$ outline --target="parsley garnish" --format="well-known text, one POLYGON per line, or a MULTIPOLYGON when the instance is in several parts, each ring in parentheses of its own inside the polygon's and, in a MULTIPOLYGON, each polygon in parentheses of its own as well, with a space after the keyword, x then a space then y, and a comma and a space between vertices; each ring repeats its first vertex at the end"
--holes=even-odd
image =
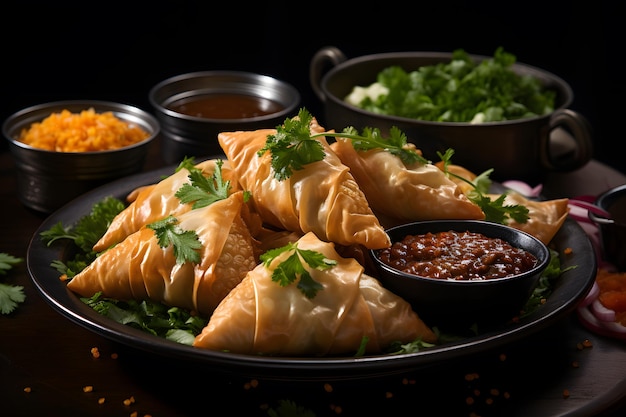
POLYGON ((289 243, 282 247, 270 250, 261 255, 260 259, 263 263, 265 267, 269 267, 271 263, 276 257, 285 252, 294 251, 291 255, 277 266, 272 273, 272 281, 276 282, 283 287, 288 285, 299 279, 297 287, 307 298, 311 299, 315 297, 318 291, 323 289, 322 285, 313 279, 305 267, 302 262, 306 263, 311 268, 321 270, 327 269, 338 263, 334 260, 325 258, 323 254, 315 251, 297 248, 297 243, 289 243))
POLYGON ((449 149, 443 154, 438 152, 439 156, 444 163, 443 171, 448 175, 452 176, 471 185, 473 188, 470 192, 466 193, 467 197, 474 203, 480 207, 485 215, 485 220, 501 224, 505 224, 507 219, 511 218, 519 223, 526 223, 529 217, 529 211, 527 207, 519 205, 505 205, 504 202, 507 192, 503 193, 494 200, 485 195, 488 191, 492 183, 489 177, 492 169, 486 171, 479 175, 472 181, 455 174, 448 170, 454 151, 449 149))
POLYGON ((277 126, 277 133, 274 135, 268 135, 265 146, 256 153, 261 156, 267 151, 271 152, 272 167, 274 171, 275 178, 282 181, 292 176, 293 171, 302 169, 304 165, 323 160, 325 156, 323 145, 312 137, 310 131, 310 124, 312 121, 312 115, 305 109, 301 107, 297 117, 291 118, 287 118, 281 126, 277 126))
POLYGON ((308 110, 301 108, 297 117, 287 118, 282 126, 276 126, 276 135, 268 135, 265 146, 257 153, 260 157, 267 151, 271 152, 272 166, 275 178, 282 181, 290 177, 294 170, 303 169, 304 165, 322 160, 325 156, 323 145, 315 138, 320 137, 341 137, 351 139, 356 149, 364 150, 380 148, 400 157, 404 163, 409 164, 416 162, 429 163, 420 154, 406 147, 407 143, 406 135, 395 127, 390 128, 390 138, 383 138, 380 129, 365 127, 361 135, 354 127, 346 127, 342 133, 325 132, 311 135, 310 124, 312 120, 312 116, 308 110))
MULTIPOLYGON (((0 313, 4 314, 8 314, 12 312, 17 308, 18 304, 22 303, 26 299, 22 286, 0 283, 0 313)), ((12 269, 12 267, 24 261, 23 258, 18 258, 5 253, 0 253, 0 275, 6 275, 8 271, 12 269)))
POLYGON ((80 299, 86 304, 102 315, 110 318, 115 321, 182 344, 192 345, 195 338, 207 324, 208 319, 197 315, 192 315, 189 311, 176 307, 170 307, 160 302, 149 300, 128 300, 124 301, 103 297, 101 292, 98 292, 91 297, 80 299))
MULTIPOLYGON (((321 160, 325 157, 323 146, 314 138, 322 136, 338 137, 350 139, 355 149, 360 150, 382 149, 400 158, 406 166, 414 163, 431 164, 417 150, 407 146, 407 136, 394 126, 390 129, 388 138, 383 138, 380 129, 365 127, 361 135, 354 127, 347 127, 340 133, 325 132, 311 135, 310 130, 312 116, 306 109, 301 108, 297 117, 285 119, 284 126, 277 126, 277 134, 268 136, 265 146, 258 153, 259 157, 266 151, 270 151, 272 156, 271 163, 275 178, 282 180, 289 178, 295 170, 302 169, 305 164, 321 160)), ((493 170, 488 170, 479 175, 473 182, 452 173, 448 169, 454 150, 448 149, 444 154, 437 152, 444 164, 443 172, 470 184, 474 189, 466 195, 470 200, 481 208, 485 214, 485 220, 503 224, 509 217, 520 223, 525 223, 528 219, 528 210, 525 206, 515 205, 504 205, 505 193, 495 200, 485 195, 488 191, 491 184, 489 176, 493 170)))
POLYGON ((73 226, 65 226, 62 222, 58 222, 49 229, 40 233, 41 240, 49 246, 60 240, 69 240, 80 250, 76 255, 65 262, 58 260, 51 263, 56 270, 70 278, 82 270, 94 260, 97 256, 96 252, 92 249, 95 244, 104 234, 110 225, 115 216, 121 212, 125 207, 123 202, 113 197, 107 197, 96 203, 89 214, 79 219, 77 223, 73 226))
POLYGON ((178 226, 178 219, 171 215, 161 220, 149 224, 146 226, 154 231, 160 247, 165 248, 172 245, 177 264, 181 264, 187 262, 199 263, 201 260, 198 250, 202 247, 201 243, 196 232, 192 230, 184 230, 178 226))
POLYGON ((190 183, 184 184, 174 195, 184 204, 193 202, 192 208, 195 209, 207 206, 219 200, 226 199, 228 196, 230 188, 230 181, 224 181, 222 175, 222 170, 223 160, 217 160, 215 170, 211 178, 205 177, 200 169, 196 167, 188 167, 190 183))

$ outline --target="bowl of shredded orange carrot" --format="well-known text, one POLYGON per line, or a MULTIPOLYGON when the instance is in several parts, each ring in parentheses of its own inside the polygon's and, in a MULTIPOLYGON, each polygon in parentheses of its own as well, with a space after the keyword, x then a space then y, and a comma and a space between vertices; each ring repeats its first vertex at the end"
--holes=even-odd
POLYGON ((160 132, 160 126, 155 117, 139 108, 131 105, 104 101, 88 100, 84 101, 63 101, 47 103, 29 107, 11 115, 3 124, 3 133, 15 162, 18 195, 22 203, 39 212, 50 213, 87 191, 110 181, 139 172, 143 167, 150 145, 160 132))

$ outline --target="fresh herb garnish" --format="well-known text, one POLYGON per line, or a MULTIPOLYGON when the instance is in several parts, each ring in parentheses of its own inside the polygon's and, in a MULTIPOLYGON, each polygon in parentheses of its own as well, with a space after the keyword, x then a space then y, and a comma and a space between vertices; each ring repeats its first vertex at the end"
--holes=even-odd
POLYGON ((90 213, 79 219, 77 223, 73 226, 65 226, 62 222, 58 222, 49 229, 40 233, 41 240, 49 246, 60 240, 69 240, 80 250, 75 256, 65 262, 59 260, 53 261, 52 265, 56 270, 70 278, 82 270, 93 261, 97 257, 97 253, 93 251, 93 247, 104 234, 117 214, 119 214, 125 207, 123 202, 113 197, 107 197, 102 200, 94 204, 90 213))
POLYGON ((192 315, 189 311, 176 307, 169 307, 162 303, 151 300, 128 300, 124 301, 103 297, 101 291, 90 297, 80 299, 100 314, 110 318, 115 321, 182 344, 192 345, 194 339, 208 323, 208 319, 197 315, 192 315))
POLYGON ((301 107, 297 117, 286 119, 283 125, 276 127, 277 133, 273 135, 268 135, 265 146, 257 153, 260 157, 268 150, 271 154, 271 164, 275 178, 282 181, 292 176, 293 171, 303 169, 305 165, 323 160, 326 155, 322 144, 315 138, 322 137, 339 137, 351 139, 356 149, 363 150, 381 148, 401 158, 404 163, 409 164, 417 162, 426 163, 430 162, 418 153, 406 147, 407 143, 406 135, 396 127, 391 127, 389 138, 383 138, 380 129, 366 127, 361 135, 354 127, 347 127, 340 133, 325 132, 311 135, 310 127, 313 117, 307 109, 301 107))
MULTIPOLYGON (((429 160, 425 159, 417 149, 408 146, 406 135, 394 126, 390 129, 388 138, 383 138, 380 129, 365 127, 361 135, 354 127, 347 127, 341 133, 325 132, 311 135, 310 131, 311 115, 306 109, 301 108, 297 117, 285 119, 284 126, 277 126, 277 135, 268 135, 265 146, 258 152, 259 157, 266 151, 271 152, 272 158, 271 163, 275 178, 282 180, 289 178, 295 170, 301 169, 308 163, 319 161, 325 157, 323 146, 315 138, 325 136, 350 139, 355 150, 362 150, 381 149, 399 157, 406 166, 416 163, 429 164, 429 160), (307 153, 309 149, 316 149, 315 156, 307 153)), ((488 170, 477 176, 474 181, 470 181, 447 170, 455 150, 449 149, 444 153, 437 152, 444 164, 443 171, 448 175, 456 177, 472 186, 473 190, 467 193, 467 197, 482 209, 485 214, 485 220, 503 224, 509 217, 520 223, 525 223, 528 219, 528 209, 523 205, 504 205, 505 193, 495 200, 486 195, 491 184, 489 177, 492 170, 488 170)))
POLYGON ((294 170, 300 170, 306 165, 315 162, 323 160, 325 156, 324 148, 320 142, 315 140, 315 136, 311 136, 310 127, 312 120, 312 115, 305 109, 301 107, 297 117, 291 118, 287 118, 282 125, 278 126, 276 134, 267 136, 267 140, 265 146, 256 153, 261 156, 267 151, 271 152, 272 167, 274 171, 275 178, 282 181, 292 176, 294 170))
POLYGON ((171 215, 163 219, 152 223, 146 226, 154 231, 160 247, 165 248, 172 245, 177 264, 182 264, 186 262, 199 263, 201 260, 198 249, 202 248, 202 244, 199 240, 197 233, 193 230, 184 230, 178 226, 178 219, 171 215))
MULTIPOLYGON (((22 286, 0 283, 0 313, 5 314, 9 314, 15 310, 20 303, 24 302, 26 297, 23 291, 23 287, 22 286)), ((6 253, 0 253, 0 275, 4 275, 16 265, 23 262, 23 258, 15 257, 6 253)))
POLYGON ((492 183, 489 176, 493 170, 491 169, 484 172, 479 175, 472 181, 450 172, 448 168, 455 150, 449 149, 444 153, 437 152, 443 163, 443 172, 471 185, 473 189, 466 193, 468 199, 480 207, 485 215, 485 220, 497 223, 504 224, 509 218, 521 223, 526 223, 529 218, 529 211, 527 207, 520 205, 505 205, 506 192, 502 193, 493 201, 487 194, 492 183))
POLYGON ((211 178, 205 177, 200 169, 196 167, 188 167, 190 183, 184 184, 174 195, 184 204, 189 203, 193 203, 192 208, 194 209, 207 206, 217 201, 228 198, 230 187, 230 181, 223 181, 222 172, 223 160, 217 160, 215 170, 211 178))
POLYGON ((449 122, 467 122, 478 123, 517 119, 546 114, 553 111, 556 95, 554 89, 545 89, 539 79, 529 74, 520 75, 511 68, 516 61, 516 56, 499 47, 491 58, 476 62, 462 49, 454 50, 450 61, 421 67, 413 71, 407 71, 396 65, 387 67, 378 73, 375 83, 367 87, 356 87, 345 100, 351 104, 377 114, 391 115, 421 120, 449 122))
POLYGON ((312 269, 324 270, 336 265, 337 261, 325 258, 323 254, 315 251, 297 248, 297 243, 289 243, 282 247, 270 250, 261 255, 260 259, 263 263, 265 267, 269 267, 273 260, 284 252, 294 251, 291 255, 277 266, 272 273, 272 280, 282 286, 286 286, 298 280, 297 288, 308 298, 311 299, 315 297, 318 291, 324 288, 319 282, 315 281, 305 267, 303 261, 312 269))

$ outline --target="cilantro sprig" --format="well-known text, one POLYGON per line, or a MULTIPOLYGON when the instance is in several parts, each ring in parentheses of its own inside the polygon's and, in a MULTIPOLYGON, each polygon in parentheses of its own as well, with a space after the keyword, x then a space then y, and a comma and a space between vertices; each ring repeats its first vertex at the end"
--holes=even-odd
POLYGON ((311 269, 324 270, 336 265, 337 261, 326 258, 323 254, 316 251, 298 248, 297 243, 289 243, 282 247, 269 250, 259 257, 265 267, 269 267, 273 260, 283 253, 293 251, 291 255, 277 266, 272 273, 272 281, 284 287, 298 280, 297 287, 307 298, 311 299, 315 297, 318 291, 322 290, 323 286, 318 282, 314 280, 306 268, 304 264, 307 264, 311 269))
POLYGON ((104 199, 97 202, 93 205, 90 213, 82 217, 73 225, 65 225, 60 221, 47 230, 40 233, 41 240, 49 247, 59 241, 68 241, 74 244, 78 250, 75 255, 64 262, 60 260, 53 261, 52 265, 56 270, 70 278, 81 271, 97 257, 97 253, 93 251, 93 247, 104 234, 117 214, 121 212, 125 207, 124 203, 120 200, 113 197, 105 197, 104 199))
POLYGON ((479 175, 472 181, 449 171, 448 167, 451 163, 451 159, 455 151, 449 148, 445 153, 437 152, 443 163, 443 171, 448 175, 456 178, 471 185, 473 189, 466 193, 468 199, 480 207, 485 215, 485 220, 497 223, 504 224, 508 219, 512 219, 520 223, 526 223, 529 218, 529 211, 527 207, 520 205, 506 205, 505 200, 507 192, 502 193, 493 201, 487 194, 492 183, 489 176, 493 170, 491 169, 484 172, 479 175))
POLYGON ((81 301, 92 308, 101 315, 108 317, 115 321, 182 344, 192 345, 195 336, 199 334, 208 322, 207 318, 192 314, 187 310, 176 307, 170 307, 160 302, 149 300, 118 300, 102 296, 102 292, 98 292, 91 297, 81 298, 81 301))
MULTIPOLYGON (((0 314, 9 314, 15 310, 20 303, 24 302, 26 297, 23 290, 23 286, 0 283, 0 314)), ((5 253, 0 253, 0 275, 6 275, 14 266, 23 262, 23 258, 19 258, 5 253)))
POLYGON ((174 194, 183 204, 192 203, 192 208, 195 209, 207 206, 217 201, 222 200, 227 198, 231 188, 230 181, 224 181, 222 174, 223 159, 216 160, 216 167, 214 173, 210 178, 203 175, 202 170, 194 166, 188 167, 190 183, 185 184, 174 194))
POLYGON ((311 135, 310 127, 313 117, 307 109, 301 107, 297 117, 286 119, 282 125, 276 127, 277 133, 273 135, 268 135, 265 146, 256 153, 261 156, 266 152, 271 152, 271 164, 275 178, 281 181, 290 178, 294 171, 303 169, 305 165, 323 160, 326 154, 323 145, 315 138, 322 137, 339 137, 351 139, 356 149, 364 150, 380 148, 400 157, 404 163, 410 164, 415 162, 428 163, 418 152, 407 147, 407 139, 405 134, 396 127, 390 129, 389 138, 383 138, 380 129, 366 127, 361 134, 353 127, 347 127, 341 133, 325 132, 311 135))
POLYGON ((146 226, 154 231, 160 247, 165 248, 172 245, 177 264, 182 264, 186 262, 198 263, 202 260, 198 251, 202 246, 197 234, 194 230, 184 230, 179 226, 177 217, 170 215, 165 218, 151 223, 146 226))

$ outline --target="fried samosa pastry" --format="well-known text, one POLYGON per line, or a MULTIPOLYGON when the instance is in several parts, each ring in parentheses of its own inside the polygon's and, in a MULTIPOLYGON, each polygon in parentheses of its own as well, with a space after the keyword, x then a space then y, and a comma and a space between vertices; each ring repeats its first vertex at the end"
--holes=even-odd
MULTIPOLYGON (((360 244, 370 249, 384 248, 390 246, 390 240, 371 209, 366 198, 346 165, 342 164, 336 154, 332 151, 325 138, 318 139, 322 145, 326 154, 323 160, 307 164, 302 169, 294 171, 292 177, 282 180, 276 179, 271 164, 271 153, 265 152, 261 157, 256 154, 265 146, 268 135, 277 134, 277 129, 263 129, 252 131, 221 132, 218 136, 219 142, 238 177, 242 188, 250 191, 256 212, 258 212, 263 222, 274 227, 301 234, 313 232, 323 240, 345 245, 360 244)), ((311 125, 314 132, 324 132, 316 122, 311 125)))
MULTIPOLYGON (((175 216, 191 210, 191 204, 182 204, 175 194, 183 185, 190 182, 188 169, 183 167, 178 171, 155 184, 148 185, 132 191, 127 198, 132 203, 115 217, 106 232, 94 246, 94 251, 100 252, 120 242, 130 234, 137 231, 143 226, 156 220, 162 219, 171 214, 175 216)), ((224 180, 230 181, 232 193, 238 190, 238 183, 228 161, 224 161, 221 169, 224 180)), ((212 176, 215 171, 217 159, 210 159, 195 165, 206 176, 212 176)))
MULTIPOLYGON (((545 244, 548 244, 553 238, 566 220, 569 213, 569 199, 565 198, 549 200, 532 200, 515 191, 509 191, 506 195, 504 201, 504 205, 519 205, 524 206, 529 209, 528 220, 524 223, 517 222, 512 219, 508 219, 506 224, 510 226, 526 232, 534 236, 545 244)), ((492 200, 497 198, 501 195, 495 194, 489 195, 492 200)))
POLYGON ((250 354, 313 356, 352 354, 357 353, 364 337, 368 338, 365 349, 367 353, 380 353, 393 342, 398 341, 405 343, 419 339, 431 343, 436 341, 436 336, 404 299, 386 289, 374 278, 363 273, 363 267, 354 259, 341 257, 335 250, 333 243, 323 242, 313 233, 309 232, 297 241, 297 249, 320 253, 327 259, 336 261, 336 265, 324 270, 312 268, 307 264, 303 264, 313 280, 323 287, 312 297, 305 296, 295 281, 283 287, 271 278, 276 268, 283 268, 283 262, 295 253, 293 248, 278 255, 266 265, 262 263, 248 273, 241 283, 219 304, 203 331, 196 337, 193 346, 200 348, 250 354))
MULTIPOLYGON (((330 146, 345 165, 349 167, 359 186, 363 191, 372 209, 387 227, 412 221, 440 219, 483 219, 484 215, 481 208, 468 199, 463 190, 434 165, 417 162, 407 167, 400 158, 382 149, 373 149, 365 151, 358 151, 354 148, 350 139, 339 138, 330 146)), ((414 144, 407 144, 411 148, 415 149, 414 144)))
POLYGON ((139 300, 148 299, 210 315, 218 304, 244 277, 258 262, 254 247, 255 243, 240 213, 243 205, 243 191, 238 191, 227 198, 213 203, 208 206, 187 211, 177 217, 180 229, 195 231, 202 245, 200 249, 200 262, 196 264, 191 262, 178 263, 172 245, 163 248, 159 245, 154 229, 144 226, 110 249, 104 252, 92 263, 68 282, 68 288, 83 297, 90 297, 100 291, 104 296, 122 300, 134 299, 139 300))

